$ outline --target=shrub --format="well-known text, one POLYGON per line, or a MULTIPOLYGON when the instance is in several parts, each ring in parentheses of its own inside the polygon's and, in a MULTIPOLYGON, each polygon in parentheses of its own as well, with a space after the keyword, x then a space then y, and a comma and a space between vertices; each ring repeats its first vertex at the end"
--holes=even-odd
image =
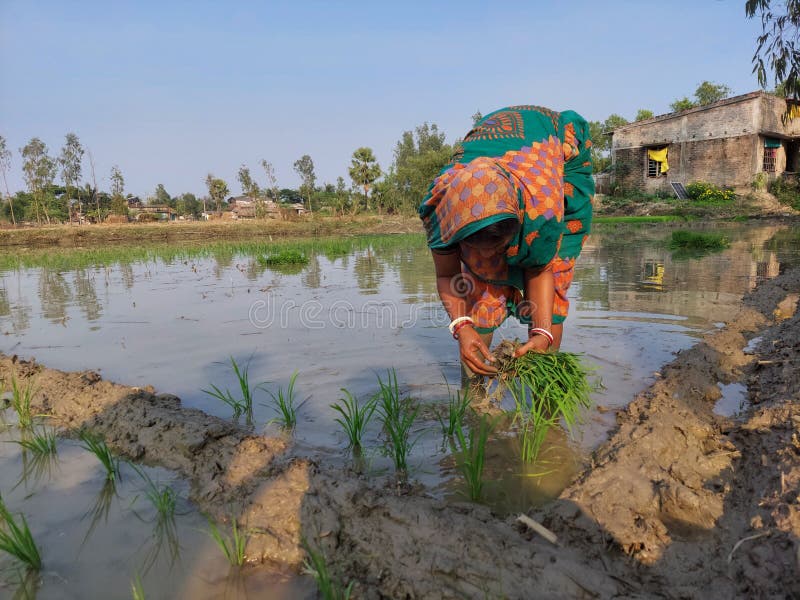
POLYGON ((783 204, 790 206, 796 210, 800 210, 800 180, 796 179, 790 179, 785 177, 781 177, 774 180, 769 187, 769 191, 775 196, 777 200, 783 204))
POLYGON ((751 186, 754 191, 761 191, 767 189, 767 183, 766 174, 762 172, 756 174, 752 183, 751 182, 751 186))
POLYGON ((732 202, 735 198, 735 194, 732 190, 722 188, 711 183, 700 181, 695 181, 686 186, 686 190, 690 198, 695 201, 701 203, 715 204, 732 202))

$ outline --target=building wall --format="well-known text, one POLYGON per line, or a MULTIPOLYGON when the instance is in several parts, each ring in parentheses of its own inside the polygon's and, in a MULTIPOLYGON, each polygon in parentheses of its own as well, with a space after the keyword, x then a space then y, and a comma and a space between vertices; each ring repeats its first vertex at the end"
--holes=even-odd
MULTIPOLYGON (((672 194, 669 182, 676 181, 685 184, 700 180, 731 187, 743 187, 749 185, 763 166, 764 135, 771 133, 780 138, 800 135, 800 118, 784 124, 782 120, 786 105, 783 100, 763 93, 756 92, 717 103, 628 125, 613 131, 612 146, 616 176, 615 185, 623 190, 650 193, 664 192, 672 194), (658 148, 668 146, 668 161, 670 168, 665 176, 654 178, 647 177, 647 148, 658 148)), ((776 172, 780 173, 787 168, 787 148, 796 153, 797 144, 791 145, 786 141, 777 153, 776 172)), ((798 161, 790 158, 790 166, 798 161)))

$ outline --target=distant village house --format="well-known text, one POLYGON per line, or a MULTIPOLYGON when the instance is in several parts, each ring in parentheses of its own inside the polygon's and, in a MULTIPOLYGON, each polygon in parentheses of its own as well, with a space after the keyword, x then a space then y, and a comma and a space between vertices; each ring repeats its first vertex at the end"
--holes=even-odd
POLYGON ((671 181, 686 185, 695 181, 703 181, 726 187, 739 188, 750 186, 761 172, 767 180, 785 174, 797 174, 800 170, 800 103, 759 91, 625 125, 612 132, 612 163, 614 167, 614 186, 627 192, 655 193, 664 192, 672 194, 671 181))

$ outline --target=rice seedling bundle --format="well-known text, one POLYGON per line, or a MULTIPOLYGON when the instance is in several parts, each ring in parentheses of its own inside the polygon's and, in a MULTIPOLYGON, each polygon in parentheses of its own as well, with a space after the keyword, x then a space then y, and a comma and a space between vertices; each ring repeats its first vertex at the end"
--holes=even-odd
POLYGON ((348 448, 352 448, 354 454, 358 455, 361 450, 361 443, 364 432, 377 406, 377 398, 374 397, 365 403, 360 404, 354 396, 346 389, 342 387, 341 391, 346 395, 337 403, 331 404, 331 408, 338 412, 342 418, 336 417, 335 421, 340 424, 348 439, 348 448))
POLYGON ((582 410, 591 406, 591 392, 598 387, 589 381, 590 372, 582 363, 580 355, 566 352, 528 353, 520 357, 513 357, 514 344, 504 342, 499 348, 498 356, 502 380, 508 389, 516 405, 516 418, 519 422, 522 458, 526 463, 535 461, 549 429, 562 420, 570 432, 578 421, 582 410))
POLYGON ((42 564, 40 552, 31 533, 24 515, 20 514, 18 522, 7 508, 1 496, 0 499, 0 537, 0 549, 12 556, 31 569, 37 571, 41 569, 42 564))
POLYGON ((419 406, 414 406, 409 399, 401 399, 396 373, 393 369, 388 372, 387 383, 378 376, 379 390, 377 397, 379 417, 386 435, 387 453, 392 457, 396 471, 401 478, 405 477, 408 469, 407 460, 415 441, 410 440, 410 431, 419 411, 419 406))

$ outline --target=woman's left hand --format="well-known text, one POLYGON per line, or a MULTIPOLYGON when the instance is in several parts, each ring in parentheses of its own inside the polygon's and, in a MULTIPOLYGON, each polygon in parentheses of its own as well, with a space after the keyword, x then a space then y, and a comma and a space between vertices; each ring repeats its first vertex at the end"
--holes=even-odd
POLYGON ((514 357, 520 357, 529 352, 545 353, 549 348, 549 341, 544 335, 535 335, 528 340, 528 342, 518 347, 514 352, 514 357))

